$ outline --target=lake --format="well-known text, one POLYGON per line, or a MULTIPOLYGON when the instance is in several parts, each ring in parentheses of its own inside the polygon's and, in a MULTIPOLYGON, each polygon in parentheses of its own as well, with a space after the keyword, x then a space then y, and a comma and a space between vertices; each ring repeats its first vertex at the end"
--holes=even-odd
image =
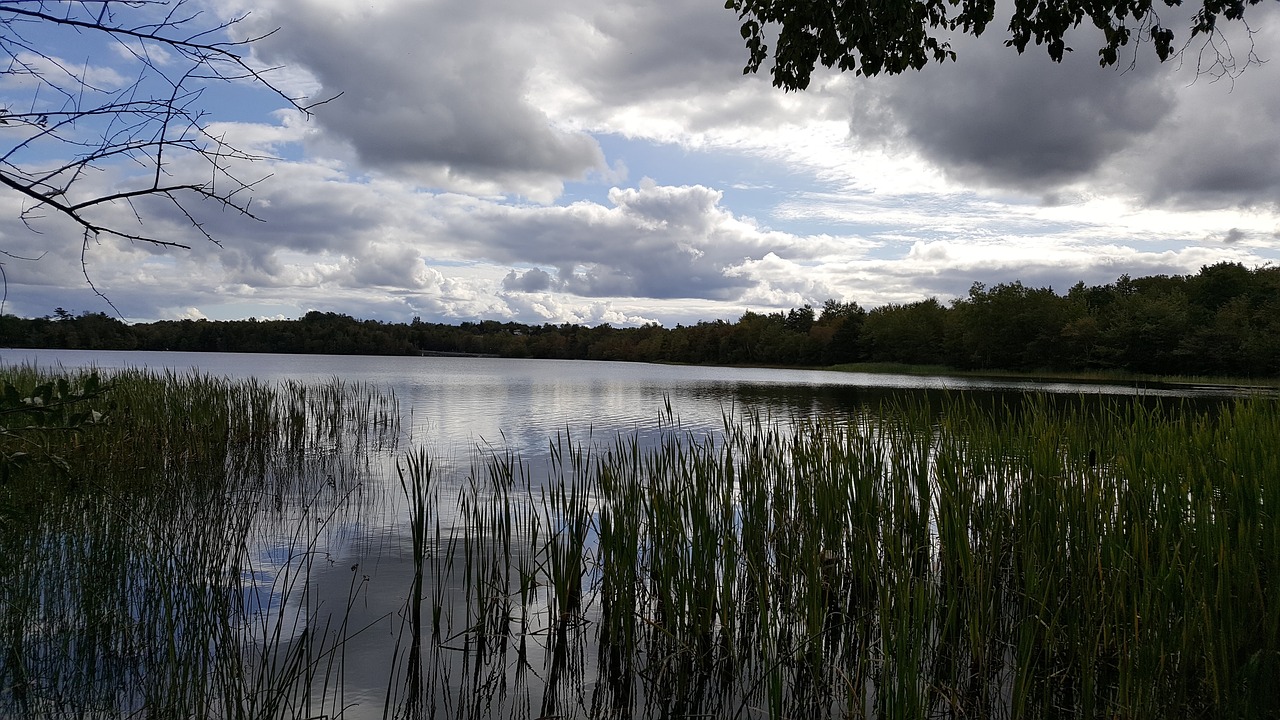
POLYGON ((697 430, 720 429, 724 413, 756 410, 778 417, 842 414, 867 402, 910 395, 941 396, 965 393, 994 403, 1033 392, 1065 396, 1221 399, 1242 394, 1239 389, 1208 386, 1176 386, 1148 383, 1043 382, 1038 381, 776 369, 704 367, 592 361, 433 357, 403 357, 48 350, 0 350, 0 364, 33 364, 44 367, 115 369, 126 367, 199 372, 217 376, 275 381, 323 382, 337 378, 349 383, 368 383, 395 394, 407 416, 412 439, 445 451, 468 450, 477 443, 499 444, 523 451, 539 451, 557 431, 586 432, 608 439, 621 432, 652 428, 669 403, 684 427, 697 430))
POLYGON ((535 462, 546 451, 548 441, 561 432, 610 442, 620 433, 651 433, 669 406, 685 431, 705 432, 723 429, 725 415, 756 412, 781 420, 799 417, 839 416, 869 403, 904 397, 926 398, 936 402, 950 395, 963 395, 985 404, 998 405, 1031 393, 1046 393, 1067 402, 1108 397, 1140 397, 1156 403, 1194 400, 1211 403, 1242 394, 1238 388, 1137 383, 1059 382, 803 370, 682 366, 592 361, 434 357, 407 357, 49 350, 0 350, 0 364, 32 364, 43 367, 196 371, 214 376, 257 379, 271 383, 291 380, 306 383, 323 383, 336 378, 348 383, 366 383, 395 395, 405 416, 406 443, 426 445, 441 462, 458 470, 479 446, 512 450, 535 462))
MULTIPOLYGON (((317 626, 334 635, 317 707, 306 709, 356 719, 429 713, 402 700, 409 694, 426 694, 431 711, 481 716, 596 715, 607 675, 605 655, 564 656, 571 634, 610 623, 598 602, 554 608, 569 594, 551 581, 558 577, 593 598, 603 597, 602 560, 573 559, 576 576, 553 573, 565 532, 590 553, 606 553, 599 543, 610 499, 593 478, 584 497, 573 496, 572 485, 590 471, 573 453, 594 457, 613 449, 624 455, 618 438, 636 438, 638 449, 660 448, 673 437, 710 437, 736 422, 759 417, 763 426, 791 427, 810 418, 849 422, 870 405, 904 401, 940 405, 956 397, 986 408, 1014 407, 1028 394, 1042 395, 1053 406, 1076 407, 1117 399, 1153 406, 1214 406, 1242 392, 1225 388, 1004 380, 791 370, 671 366, 608 362, 439 357, 377 357, 4 350, 0 364, 44 367, 171 370, 274 383, 367 385, 396 398, 401 422, 396 444, 352 460, 316 460, 314 475, 328 477, 331 490, 306 490, 276 502, 276 512, 255 522, 236 594, 248 621, 242 641, 253 647, 296 648, 317 626), (406 628, 412 615, 405 593, 412 585, 429 603, 441 635, 424 644, 420 618, 415 636, 428 685, 405 690, 406 628), (434 466, 427 516, 416 514, 403 473, 416 449, 425 448, 434 466), (506 550, 499 569, 490 546, 504 537, 534 535, 528 550, 506 550), (507 642, 511 624, 521 623, 519 650, 485 648, 484 642, 507 642), (499 621, 480 614, 476 603, 501 608, 499 621), (425 538, 414 539, 408 529, 415 522, 424 522, 425 538), (495 705, 468 705, 491 690, 495 705), (477 630, 491 621, 503 627, 497 634, 477 630), (573 683, 559 679, 569 673, 592 680, 573 683), (510 476, 505 485, 492 479, 505 470, 510 476), (536 576, 543 580, 526 588, 521 581, 536 576), (581 625, 566 626, 568 616, 581 619, 581 625)), ((636 692, 605 691, 616 715, 645 714, 654 707, 654 685, 636 692)), ((696 556, 698 534, 687 528, 675 534, 696 556)), ((786 690, 788 702, 808 691, 802 683, 786 690)), ((938 542, 935 519, 919 531, 938 542)), ((726 572, 719 555, 706 572, 726 572)), ((742 509, 730 525, 743 529, 742 509)), ((925 459, 940 450, 925 443, 925 459)))

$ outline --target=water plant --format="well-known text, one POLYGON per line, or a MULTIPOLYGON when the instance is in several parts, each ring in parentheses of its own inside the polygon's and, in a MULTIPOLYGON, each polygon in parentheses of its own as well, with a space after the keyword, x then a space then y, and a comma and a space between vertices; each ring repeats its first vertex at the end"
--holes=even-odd
POLYGON ((40 440, 59 464, 10 461, 25 437, 4 435, 5 471, 0 493, 0 715, 11 717, 118 717, 122 716, 251 718, 315 716, 341 710, 341 647, 351 628, 328 624, 310 590, 310 568, 322 556, 321 537, 360 504, 365 457, 358 447, 369 442, 394 447, 399 422, 394 403, 365 388, 334 384, 321 389, 232 381, 193 374, 118 372, 98 386, 95 374, 53 379, 31 368, 5 368, 5 383, 21 397, 40 397, 46 387, 83 417, 73 432, 47 431, 40 440))
MULTIPOLYGON (((551 453, 546 478, 524 477, 524 491, 489 498, 490 503, 526 503, 533 494, 552 537, 524 543, 551 603, 546 613, 505 624, 516 645, 537 644, 546 663, 534 704, 544 716, 1065 717, 1271 716, 1278 708, 1264 688, 1280 667, 1280 611, 1272 598, 1278 535, 1273 509, 1280 493, 1279 417, 1275 399, 1255 398, 1211 410, 1118 401, 1091 405, 1029 397, 1021 404, 981 408, 958 397, 939 409, 904 400, 841 417, 780 423, 755 415, 728 419, 724 435, 699 437, 672 431, 647 446, 634 436, 593 451, 573 445, 551 453), (575 641, 592 651, 574 656, 575 641)), ((494 544, 487 527, 463 519, 473 564, 486 547, 503 547, 500 564, 523 552, 509 530, 494 544)), ((486 602, 485 591, 472 586, 470 604, 486 602)), ((489 642, 505 623, 486 625, 489 642)))
MULTIPOLYGON (((193 375, 124 373, 105 379, 110 391, 82 398, 102 419, 51 440, 68 472, 39 463, 14 463, 0 486, 0 715, 111 717, 132 713, 161 717, 645 717, 1051 718, 1275 717, 1280 709, 1268 686, 1280 673, 1280 608, 1273 585, 1280 565, 1280 400, 1258 396, 1215 406, 1034 396, 990 405, 959 395, 937 405, 906 398, 853 407, 841 415, 781 419, 748 409, 727 413, 720 433, 686 433, 670 408, 656 431, 602 439, 566 429, 535 455, 501 447, 480 449, 465 477, 447 477, 424 447, 400 454, 397 404, 362 386, 236 383, 193 375), (349 578, 326 590, 314 579, 334 548, 376 511, 396 519, 379 563, 407 570, 394 578, 395 610, 365 612, 372 571, 353 564, 349 578), (383 695, 351 686, 353 665, 385 667, 383 695)), ((18 397, 32 397, 48 377, 15 368, 8 377, 18 397)))

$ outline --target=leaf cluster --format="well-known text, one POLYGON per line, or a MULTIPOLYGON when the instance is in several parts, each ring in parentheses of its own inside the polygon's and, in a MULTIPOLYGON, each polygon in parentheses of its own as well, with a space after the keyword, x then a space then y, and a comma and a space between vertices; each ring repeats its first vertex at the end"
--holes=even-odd
POLYGON ((64 472, 69 468, 64 459, 50 450, 51 436, 78 432, 87 426, 105 421, 105 415, 87 406, 87 402, 106 393, 109 389, 96 372, 87 375, 74 384, 62 376, 41 383, 30 389, 22 390, 6 379, 0 389, 0 470, 5 476, 13 466, 34 462, 45 463, 64 472))
MULTIPOLYGON (((776 36, 771 72, 774 85, 789 90, 806 90, 817 64, 863 76, 892 75, 957 58, 949 40, 957 34, 980 36, 996 16, 996 0, 727 0, 724 7, 737 13, 748 57, 743 74, 757 72, 771 56, 766 38, 776 36)), ((1178 46, 1174 31, 1159 18, 1157 8, 1181 6, 1183 0, 1015 0, 1005 45, 1022 53, 1030 43, 1044 47, 1050 58, 1059 63, 1072 48, 1067 44, 1068 36, 1085 24, 1101 32, 1103 41, 1097 52, 1100 66, 1116 66, 1121 60, 1121 49, 1141 41, 1150 41, 1160 62, 1176 56, 1187 46, 1178 46)), ((1199 38, 1205 43, 1197 70, 1217 75, 1235 73, 1257 59, 1250 46, 1245 63, 1238 65, 1219 28, 1219 20, 1243 22, 1247 6, 1259 4, 1263 0, 1204 0, 1192 18, 1186 43, 1199 38)))

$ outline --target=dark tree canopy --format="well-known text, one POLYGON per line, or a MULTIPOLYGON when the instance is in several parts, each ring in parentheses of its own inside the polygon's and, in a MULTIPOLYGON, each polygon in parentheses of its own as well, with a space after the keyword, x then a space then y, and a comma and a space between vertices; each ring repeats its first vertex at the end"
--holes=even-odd
POLYGON ((128 325, 104 314, 56 308, 49 317, 26 319, 0 313, 0 347, 348 354, 477 354, 521 358, 588 359, 730 365, 737 364, 811 366, 869 362, 938 365, 973 371, 1121 372, 1280 378, 1280 267, 1249 269, 1234 263, 1218 263, 1192 276, 1122 277, 1109 285, 1087 286, 1081 281, 1064 295, 1014 282, 987 287, 976 282, 965 296, 945 305, 934 298, 865 310, 856 303, 827 300, 819 311, 810 306, 768 313, 746 311, 735 323, 718 320, 668 328, 653 324, 629 328, 564 324, 539 326, 489 320, 451 325, 416 320, 410 324, 387 323, 313 310, 299 320, 165 321, 128 325))
MULTIPOLYGON (((789 90, 805 90, 817 63, 862 75, 895 74, 957 57, 947 39, 957 33, 979 36, 995 18, 996 0, 727 0, 725 7, 738 13, 749 59, 743 72, 756 72, 771 55, 766 40, 776 31, 772 73, 774 85, 789 90)), ((1194 42, 1202 43, 1196 63, 1197 70, 1214 75, 1229 75, 1258 60, 1250 44, 1239 63, 1219 26, 1219 20, 1238 21, 1251 38, 1244 11, 1264 0, 1203 0, 1193 10, 1184 41, 1158 15, 1159 8, 1181 6, 1181 0, 1015 0, 1005 44, 1022 52, 1029 44, 1044 45, 1051 59, 1061 61, 1068 50, 1067 35, 1085 24, 1099 29, 1103 45, 1097 50, 1101 66, 1114 66, 1122 59, 1121 49, 1148 40, 1161 62, 1176 56, 1194 42)))

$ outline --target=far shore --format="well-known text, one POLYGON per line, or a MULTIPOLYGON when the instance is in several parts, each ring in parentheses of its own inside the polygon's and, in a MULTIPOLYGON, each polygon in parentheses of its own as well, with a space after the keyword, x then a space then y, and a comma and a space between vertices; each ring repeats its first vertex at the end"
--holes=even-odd
MULTIPOLYGON (((1108 370, 1069 372, 1060 371, 968 370, 942 365, 917 365, 901 363, 867 362, 820 366, 764 364, 727 364, 705 363, 699 366, 825 371, 830 372, 907 375, 927 377, 957 377, 1002 380, 1023 380, 1037 382, 1077 382, 1119 384, 1135 383, 1168 386, 1205 386, 1242 389, 1280 389, 1280 378, 1198 376, 1194 375, 1157 375, 1108 370)), ((505 357, 501 354, 419 350, 415 353, 422 357, 499 359, 505 357)), ((0 347, 0 350, 28 351, 56 350, 60 348, 0 347)), ((252 352, 185 350, 192 353, 223 352, 235 354, 256 354, 252 352)), ((695 365, 690 363, 654 361, 654 363, 680 366, 695 365)), ((350 355, 346 353, 266 353, 299 355, 330 354, 350 355)), ((151 350, 114 350, 110 352, 156 352, 151 350)), ((634 360, 602 360, 606 362, 646 362, 634 360)), ((376 353, 354 355, 356 356, 379 357, 376 353)), ((507 359, 540 359, 515 357, 507 359)), ((76 349, 82 352, 93 352, 92 350, 76 349)))
POLYGON ((1070 372, 1039 371, 1035 372, 987 370, 977 371, 966 370, 937 365, 915 365, 891 363, 855 363, 830 366, 816 369, 839 372, 928 376, 949 376, 973 378, 1016 379, 1043 382, 1061 381, 1067 382, 1136 383, 1153 383, 1165 385, 1212 386, 1243 388, 1280 388, 1280 378, 1257 378, 1135 374, 1116 371, 1070 372))

